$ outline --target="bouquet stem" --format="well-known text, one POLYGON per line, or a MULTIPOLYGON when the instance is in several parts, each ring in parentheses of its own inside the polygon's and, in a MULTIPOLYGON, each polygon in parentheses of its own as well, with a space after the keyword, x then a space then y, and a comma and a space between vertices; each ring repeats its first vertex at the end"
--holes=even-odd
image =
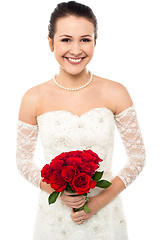
POLYGON ((88 201, 89 203, 89 200, 86 196, 86 203, 80 208, 73 208, 74 213, 75 212, 79 212, 78 211, 82 210, 87 213, 89 213, 91 211, 87 204, 88 201))

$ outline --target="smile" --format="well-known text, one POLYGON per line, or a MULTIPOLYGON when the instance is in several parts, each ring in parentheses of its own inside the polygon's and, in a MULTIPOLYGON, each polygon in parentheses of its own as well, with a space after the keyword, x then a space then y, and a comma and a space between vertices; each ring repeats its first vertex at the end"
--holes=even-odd
POLYGON ((81 58, 67 58, 66 56, 66 58, 68 61, 69 62, 73 64, 77 64, 81 62, 84 58, 85 57, 81 58))

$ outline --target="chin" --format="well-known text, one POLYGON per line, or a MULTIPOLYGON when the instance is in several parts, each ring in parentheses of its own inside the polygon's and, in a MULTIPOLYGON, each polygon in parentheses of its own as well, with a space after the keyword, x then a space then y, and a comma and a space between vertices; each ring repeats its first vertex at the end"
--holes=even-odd
POLYGON ((87 68, 79 69, 74 69, 70 70, 72 69, 68 70, 70 69, 64 69, 63 67, 63 71, 64 71, 69 74, 74 75, 78 75, 79 74, 87 68))

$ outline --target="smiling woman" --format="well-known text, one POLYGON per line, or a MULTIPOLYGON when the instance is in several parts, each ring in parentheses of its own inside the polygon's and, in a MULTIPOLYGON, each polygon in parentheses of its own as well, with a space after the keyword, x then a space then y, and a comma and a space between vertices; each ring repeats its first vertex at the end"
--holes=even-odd
MULTIPOLYGON (((59 71, 54 78, 28 90, 23 97, 19 113, 17 147, 17 164, 18 168, 25 178, 40 189, 40 195, 37 215, 34 233, 34 240, 60 240, 94 240, 98 239, 103 240, 128 240, 125 218, 119 194, 132 183, 143 169, 145 161, 145 153, 143 141, 140 130, 134 105, 130 96, 126 88, 121 84, 95 75, 86 69, 93 57, 97 36, 97 21, 95 16, 90 8, 74 1, 59 3, 51 15, 48 38, 49 46, 55 57, 59 65, 59 71), (92 189, 88 195, 89 202, 86 203, 91 211, 87 213, 83 211, 74 212, 72 208, 80 208, 85 204, 86 200, 85 195, 79 195, 65 191, 52 206, 48 205, 48 195, 55 190, 49 184, 45 183, 41 177, 40 170, 34 162, 34 155, 38 133, 40 134, 41 140, 45 155, 45 163, 49 163, 53 158, 62 153, 78 150, 91 150, 97 154, 103 160, 100 165, 99 170, 104 172, 104 178, 113 183, 109 188, 103 190, 99 189, 92 189), (127 160, 120 172, 115 177, 112 171, 112 157, 114 142, 114 132, 115 124, 118 129, 126 150, 127 160)), ((57 168, 58 174, 63 181, 60 168, 57 168)))
MULTIPOLYGON (((62 81, 64 78, 64 71, 74 75, 81 73, 83 71, 86 76, 87 74, 85 69, 86 65, 90 62, 93 56, 95 41, 94 27, 92 22, 91 22, 86 18, 72 15, 67 17, 59 18, 56 23, 56 31, 54 34, 54 39, 48 38, 51 50, 54 51, 55 57, 61 67, 60 70, 60 75, 63 74, 61 78, 58 75, 57 80, 62 81), (76 65, 75 69, 72 65, 76 65)), ((75 85, 80 85, 78 78, 75 85)), ((65 85, 67 85, 67 78, 65 81, 65 85)))

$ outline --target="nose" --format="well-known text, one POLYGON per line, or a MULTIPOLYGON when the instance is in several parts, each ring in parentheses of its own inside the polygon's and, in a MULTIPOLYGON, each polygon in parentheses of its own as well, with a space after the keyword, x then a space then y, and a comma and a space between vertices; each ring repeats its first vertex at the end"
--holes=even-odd
POLYGON ((72 42, 71 48, 70 49, 70 53, 77 56, 81 54, 83 52, 81 48, 81 44, 78 42, 72 42))

